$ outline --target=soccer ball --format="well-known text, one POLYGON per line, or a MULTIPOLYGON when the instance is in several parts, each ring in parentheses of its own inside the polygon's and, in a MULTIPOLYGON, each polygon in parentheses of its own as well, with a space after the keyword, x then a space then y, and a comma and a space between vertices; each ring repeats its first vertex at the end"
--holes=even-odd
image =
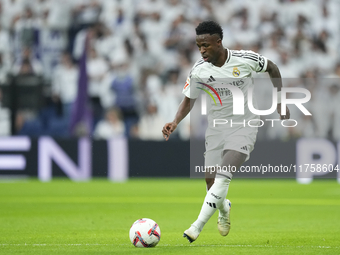
POLYGON ((153 247, 157 245, 160 240, 161 233, 158 224, 154 221, 150 219, 146 218, 143 218, 138 220, 133 223, 130 229, 129 236, 132 243, 135 247, 153 247))

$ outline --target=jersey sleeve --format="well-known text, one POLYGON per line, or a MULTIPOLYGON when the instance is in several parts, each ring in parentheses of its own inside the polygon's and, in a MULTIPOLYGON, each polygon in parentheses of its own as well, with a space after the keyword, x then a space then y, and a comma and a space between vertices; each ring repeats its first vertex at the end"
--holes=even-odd
POLYGON ((191 99, 195 99, 199 96, 202 86, 203 85, 199 83, 203 81, 199 78, 198 73, 199 69, 198 66, 200 62, 197 62, 192 69, 187 79, 182 92, 185 96, 191 99))
POLYGON ((243 56, 243 57, 246 61, 252 71, 259 72, 265 72, 267 69, 268 59, 263 56, 259 54, 252 51, 244 51, 243 56))

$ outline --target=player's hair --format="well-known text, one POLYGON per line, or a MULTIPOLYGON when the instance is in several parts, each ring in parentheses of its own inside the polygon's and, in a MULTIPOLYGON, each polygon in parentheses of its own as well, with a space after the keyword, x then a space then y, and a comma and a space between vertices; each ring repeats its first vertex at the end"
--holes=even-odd
POLYGON ((213 21, 202 21, 196 28, 196 35, 208 34, 212 35, 214 34, 218 34, 220 37, 222 41, 223 38, 223 31, 221 27, 217 22, 213 21))

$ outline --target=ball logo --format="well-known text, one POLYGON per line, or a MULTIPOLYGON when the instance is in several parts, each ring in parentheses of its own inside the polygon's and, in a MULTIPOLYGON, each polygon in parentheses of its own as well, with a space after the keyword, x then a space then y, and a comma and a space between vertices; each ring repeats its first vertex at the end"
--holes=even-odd
POLYGON ((240 74, 240 72, 238 68, 236 66, 235 68, 234 66, 233 71, 232 73, 234 77, 238 77, 240 74))

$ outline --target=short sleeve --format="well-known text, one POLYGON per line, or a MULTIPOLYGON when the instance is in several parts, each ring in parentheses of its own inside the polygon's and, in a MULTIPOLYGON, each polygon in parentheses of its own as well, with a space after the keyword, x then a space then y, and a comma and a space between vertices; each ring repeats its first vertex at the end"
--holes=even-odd
POLYGON ((259 72, 265 72, 267 69, 268 59, 263 56, 259 54, 252 51, 244 51, 243 57, 246 61, 252 71, 259 72))
POLYGON ((201 91, 202 84, 199 83, 203 81, 199 78, 198 73, 199 69, 199 65, 203 64, 205 62, 198 61, 194 66, 191 71, 187 79, 182 92, 185 96, 191 99, 197 99, 201 91))

